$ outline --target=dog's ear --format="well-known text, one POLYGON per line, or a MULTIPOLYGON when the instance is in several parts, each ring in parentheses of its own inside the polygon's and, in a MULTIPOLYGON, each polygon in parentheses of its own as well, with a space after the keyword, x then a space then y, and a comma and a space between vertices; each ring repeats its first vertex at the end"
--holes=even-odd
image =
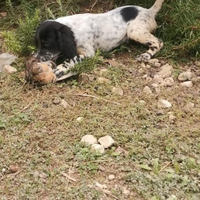
POLYGON ((58 38, 59 45, 62 55, 67 59, 71 59, 78 55, 75 41, 74 35, 70 28, 64 25, 59 29, 58 38))

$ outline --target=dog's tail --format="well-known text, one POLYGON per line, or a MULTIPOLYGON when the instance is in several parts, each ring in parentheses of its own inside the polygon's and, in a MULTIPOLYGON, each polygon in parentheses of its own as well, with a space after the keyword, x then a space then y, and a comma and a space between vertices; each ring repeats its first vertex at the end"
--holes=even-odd
POLYGON ((163 0, 156 0, 153 6, 150 8, 149 9, 150 12, 154 13, 155 16, 157 13, 158 13, 162 6, 162 3, 165 1, 163 0))

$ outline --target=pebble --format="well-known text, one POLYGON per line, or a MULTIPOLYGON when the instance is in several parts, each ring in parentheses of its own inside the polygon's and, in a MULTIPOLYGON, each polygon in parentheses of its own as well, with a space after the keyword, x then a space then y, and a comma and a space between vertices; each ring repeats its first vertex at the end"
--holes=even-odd
POLYGON ((180 83, 181 86, 191 88, 193 85, 192 81, 187 81, 180 83))
POLYGON ((169 117, 169 122, 173 124, 174 122, 175 124, 176 117, 174 115, 170 114, 169 117))
POLYGON ((101 189, 107 189, 107 186, 105 184, 101 184, 97 182, 95 182, 95 186, 101 189))
POLYGON ((200 67, 200 61, 195 61, 195 65, 198 67, 200 67))
POLYGON ((70 106, 63 98, 61 101, 61 105, 66 109, 67 107, 71 107, 70 106))
POLYGON ((110 83, 112 82, 108 79, 103 77, 98 77, 97 81, 100 83, 110 83))
POLYGON ((92 144, 91 149, 91 150, 95 150, 95 151, 103 154, 105 151, 104 147, 102 145, 98 144, 92 144))
POLYGON ((114 180, 115 179, 115 175, 112 174, 108 176, 108 180, 114 180))
POLYGON ((107 74, 108 73, 108 69, 104 68, 100 70, 100 76, 103 76, 107 74))
POLYGON ((162 83, 163 82, 163 78, 159 75, 157 74, 156 75, 155 74, 153 79, 154 83, 162 83))
POLYGON ((78 117, 76 120, 76 121, 81 122, 83 119, 83 117, 78 117))
POLYGON ((165 78, 161 84, 161 86, 167 86, 165 87, 169 86, 173 86, 174 84, 174 79, 171 77, 167 77, 169 78, 165 78))
POLYGON ((147 62, 151 64, 158 63, 159 63, 159 60, 155 58, 156 59, 151 59, 147 62))
POLYGON ((152 94, 152 93, 151 89, 147 86, 145 86, 143 90, 144 93, 148 94, 152 94))
POLYGON ((1 55, 0 53, 0 73, 2 71, 4 66, 7 65, 9 65, 13 63, 17 58, 15 55, 10 54, 6 53, 2 53, 1 55))
POLYGON ((189 71, 185 71, 187 72, 183 72, 178 76, 178 80, 181 81, 185 81, 189 80, 190 81, 192 79, 193 75, 193 73, 189 71))
POLYGON ((164 108, 168 108, 172 107, 172 104, 168 101, 163 99, 159 99, 158 104, 158 106, 164 108))
POLYGON ((106 135, 106 136, 99 138, 98 142, 105 148, 108 148, 113 145, 115 141, 113 140, 111 136, 106 135))
POLYGON ((143 105, 147 104, 146 103, 144 100, 140 100, 139 103, 143 105))
POLYGON ((98 144, 97 143, 97 139, 92 135, 86 135, 82 137, 81 142, 86 143, 88 145, 98 144))
POLYGON ((54 100, 53 98, 53 104, 58 105, 60 103, 60 99, 59 98, 55 98, 54 100))
POLYGON ((165 78, 171 76, 173 71, 173 67, 171 65, 167 64, 166 64, 161 67, 161 71, 157 73, 159 74, 157 75, 159 75, 163 78, 165 78))
POLYGON ((19 169, 18 167, 14 165, 10 165, 9 167, 9 171, 12 173, 16 173, 19 169))
POLYGON ((140 66, 144 69, 146 68, 146 66, 144 62, 141 62, 140 66))
POLYGON ((3 67, 4 71, 5 71, 10 74, 17 72, 17 69, 9 65, 6 65, 3 67))
POLYGON ((124 93, 122 88, 120 87, 113 87, 112 92, 113 93, 117 95, 123 96, 124 93))

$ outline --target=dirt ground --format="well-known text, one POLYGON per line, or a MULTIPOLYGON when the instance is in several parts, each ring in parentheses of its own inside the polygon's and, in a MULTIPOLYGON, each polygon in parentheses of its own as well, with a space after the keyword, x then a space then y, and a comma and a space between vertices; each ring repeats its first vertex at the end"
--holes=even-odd
POLYGON ((20 58, 13 66, 17 68, 18 72, 14 74, 0 73, 0 196, 2 200, 55 200, 59 199, 68 200, 159 200, 200 200, 200 65, 198 60, 189 59, 184 63, 159 57, 149 63, 140 63, 135 61, 135 56, 145 50, 131 44, 122 47, 109 54, 104 54, 96 64, 96 68, 90 72, 81 74, 64 81, 41 86, 36 86, 24 81, 24 60, 20 58), (90 133, 98 139, 103 136, 108 135, 114 139, 115 143, 102 154, 91 150, 91 147, 80 142, 82 137, 90 133), (191 72, 183 80, 179 80, 182 72, 191 72), (162 70, 169 66, 170 70, 164 75, 162 70))

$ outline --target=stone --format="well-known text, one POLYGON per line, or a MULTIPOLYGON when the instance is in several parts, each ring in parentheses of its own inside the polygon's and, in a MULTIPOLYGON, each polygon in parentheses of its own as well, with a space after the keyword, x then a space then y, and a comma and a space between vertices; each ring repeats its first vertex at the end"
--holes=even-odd
POLYGON ((113 87, 112 92, 113 93, 117 95, 123 96, 124 93, 122 88, 120 87, 113 87))
POLYGON ((108 148, 113 145, 115 141, 113 140, 111 136, 106 135, 106 136, 99 138, 98 142, 105 148, 108 148))
POLYGON ((108 73, 108 69, 104 68, 102 68, 99 73, 100 73, 100 76, 103 76, 107 74, 108 73))
POLYGON ((160 77, 165 78, 171 76, 173 71, 173 67, 171 65, 167 64, 166 64, 161 67, 161 71, 157 73, 159 74, 157 75, 160 75, 160 77))
POLYGON ((146 66, 144 62, 140 62, 142 63, 140 64, 141 68, 145 69, 146 67, 146 66))
POLYGON ((152 94, 152 93, 151 89, 147 86, 145 86, 143 90, 144 93, 148 94, 152 94))
POLYGON ((164 108, 168 108, 172 107, 172 104, 168 101, 163 99, 159 99, 158 104, 159 107, 164 108))
POLYGON ((200 67, 200 61, 195 61, 195 65, 198 67, 200 67))
POLYGON ((97 144, 97 139, 92 135, 86 135, 82 137, 81 142, 86 143, 84 144, 90 145, 97 144))
POLYGON ((110 85, 111 81, 109 79, 102 77, 98 77, 97 81, 100 83, 109 83, 110 85))
POLYGON ((154 83, 159 83, 163 82, 163 79, 160 75, 156 74, 156 76, 155 74, 153 79, 154 83))
POLYGON ((163 86, 169 87, 174 85, 174 79, 172 77, 168 77, 167 79, 166 77, 160 85, 163 86))
POLYGON ((79 117, 75 120, 79 122, 83 121, 83 117, 79 117))
POLYGON ((2 53, 1 55, 0 53, 0 72, 4 71, 3 70, 3 68, 5 65, 9 65, 13 63, 17 58, 17 56, 10 54, 6 53, 2 53))
POLYGON ((54 102, 52 103, 56 105, 60 104, 60 98, 56 98, 55 99, 54 98, 52 102, 54 102))
POLYGON ((186 87, 191 88, 193 85, 192 81, 186 81, 179 84, 183 87, 186 87))
POLYGON ((61 100, 61 104, 65 109, 69 107, 71 106, 63 99, 61 100))
POLYGON ((107 189, 107 186, 105 184, 101 184, 97 182, 95 182, 95 186, 101 189, 107 189))
POLYGON ((103 146, 99 144, 92 144, 91 149, 92 150, 93 150, 102 154, 106 151, 105 150, 103 146))
POLYGON ((5 65, 3 68, 3 71, 5 71, 10 74, 17 72, 17 69, 9 65, 5 65))
POLYGON ((115 175, 112 174, 108 176, 108 180, 114 180, 115 179, 115 175))
POLYGON ((159 60, 155 58, 153 59, 151 59, 147 62, 151 64, 158 63, 159 63, 159 60))
POLYGON ((192 72, 188 71, 184 72, 183 72, 178 76, 178 80, 181 81, 190 81, 194 75, 192 72))
POLYGON ((173 124, 174 122, 175 124, 176 117, 172 114, 170 114, 169 117, 169 122, 173 124))

